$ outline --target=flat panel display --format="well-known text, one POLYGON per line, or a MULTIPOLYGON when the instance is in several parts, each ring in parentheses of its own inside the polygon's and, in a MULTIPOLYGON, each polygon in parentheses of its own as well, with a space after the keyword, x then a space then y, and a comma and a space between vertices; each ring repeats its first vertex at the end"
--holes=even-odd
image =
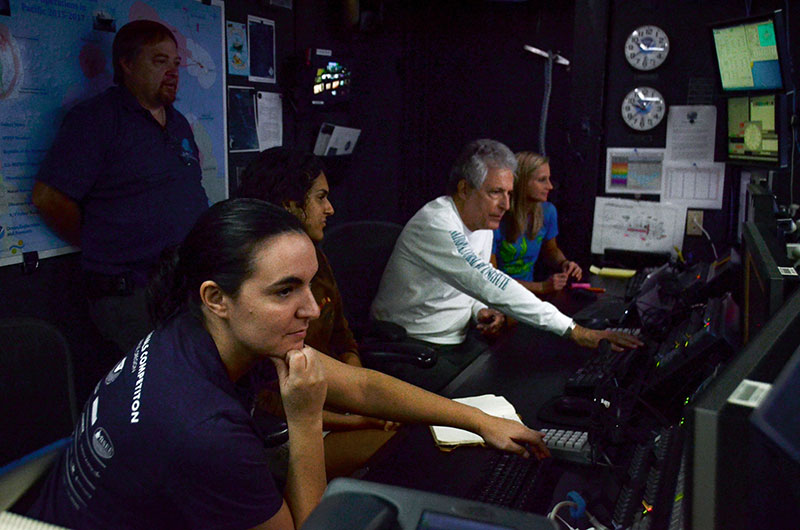
POLYGON ((780 26, 773 15, 765 16, 712 26, 712 32, 719 74, 723 91, 740 91, 781 90, 785 89, 782 72, 784 58, 780 44, 780 26))
POLYGON ((781 127, 779 127, 779 97, 775 94, 764 94, 762 95, 747 95, 731 97, 727 99, 727 156, 730 161, 737 161, 770 164, 780 164, 782 160, 781 140, 781 127))

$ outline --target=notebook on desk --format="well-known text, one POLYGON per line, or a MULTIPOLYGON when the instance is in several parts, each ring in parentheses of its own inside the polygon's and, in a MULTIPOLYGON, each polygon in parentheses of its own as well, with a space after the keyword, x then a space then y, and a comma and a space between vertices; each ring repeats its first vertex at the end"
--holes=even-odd
MULTIPOLYGON (((430 426, 431 431, 434 441, 439 449, 448 451, 460 446, 479 445, 485 445, 484 439, 476 433, 448 426, 430 426)), ((513 405, 503 397, 492 394, 454 399, 454 401, 478 408, 490 415, 512 420, 522 423, 513 405)))

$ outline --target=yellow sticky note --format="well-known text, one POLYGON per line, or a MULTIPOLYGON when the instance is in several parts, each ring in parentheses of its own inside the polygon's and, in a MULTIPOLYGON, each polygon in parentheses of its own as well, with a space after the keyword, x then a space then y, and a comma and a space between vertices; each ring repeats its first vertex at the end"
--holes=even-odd
POLYGON ((598 268, 593 265, 590 268, 590 272, 593 274, 606 277, 619 278, 630 278, 635 275, 636 271, 631 269, 611 268, 606 267, 598 268))

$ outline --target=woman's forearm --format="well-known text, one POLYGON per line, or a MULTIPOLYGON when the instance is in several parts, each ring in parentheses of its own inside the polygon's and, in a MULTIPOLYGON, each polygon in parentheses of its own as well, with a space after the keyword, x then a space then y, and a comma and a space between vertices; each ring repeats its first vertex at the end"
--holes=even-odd
POLYGON ((538 295, 543 294, 547 294, 545 287, 543 282, 526 281, 517 279, 517 281, 523 286, 527 289, 533 293, 538 295))
POLYGON ((479 428, 485 414, 475 408, 466 406, 404 382, 377 371, 365 369, 358 369, 326 359, 326 376, 328 383, 328 404, 372 417, 384 418, 405 423, 422 423, 448 425, 474 431, 479 428))
POLYGON ((364 429, 377 429, 384 430, 386 421, 358 414, 345 414, 327 410, 323 410, 323 429, 327 431, 342 431, 364 429))
POLYGON ((468 430, 480 435, 492 447, 528 456, 531 450, 540 458, 549 454, 540 434, 515 421, 491 416, 474 407, 468 406, 427 391, 376 371, 348 366, 329 358, 324 361, 328 385, 327 403, 369 416, 384 418, 404 423, 420 423, 432 425, 444 425, 468 430))
POLYGON ((562 266, 562 263, 567 260, 567 259, 561 250, 557 247, 550 249, 544 254, 545 262, 550 268, 560 271, 562 266))
POLYGON ((288 421, 289 433, 289 461, 285 494, 285 498, 291 512, 296 528, 300 528, 313 509, 319 504, 327 484, 325 472, 324 448, 322 434, 322 416, 320 413, 318 421, 288 421))

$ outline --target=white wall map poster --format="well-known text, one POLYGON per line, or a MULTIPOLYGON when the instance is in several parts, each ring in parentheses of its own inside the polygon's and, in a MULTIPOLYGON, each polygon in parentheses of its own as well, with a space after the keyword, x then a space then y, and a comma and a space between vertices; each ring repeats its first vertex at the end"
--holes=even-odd
POLYGON ((174 32, 182 60, 179 89, 175 106, 189 120, 198 146, 203 185, 211 202, 226 199, 228 191, 227 174, 225 89, 224 4, 219 0, 208 4, 192 0, 116 0, 110 3, 91 0, 54 1, 50 0, 11 1, 10 16, 0 17, 0 156, 0 265, 20 263, 23 253, 35 251, 43 258, 76 250, 60 239, 45 225, 31 201, 31 191, 40 163, 51 146, 65 113, 77 103, 100 93, 113 84, 111 49, 115 33, 130 20, 147 19, 161 22, 174 32))

